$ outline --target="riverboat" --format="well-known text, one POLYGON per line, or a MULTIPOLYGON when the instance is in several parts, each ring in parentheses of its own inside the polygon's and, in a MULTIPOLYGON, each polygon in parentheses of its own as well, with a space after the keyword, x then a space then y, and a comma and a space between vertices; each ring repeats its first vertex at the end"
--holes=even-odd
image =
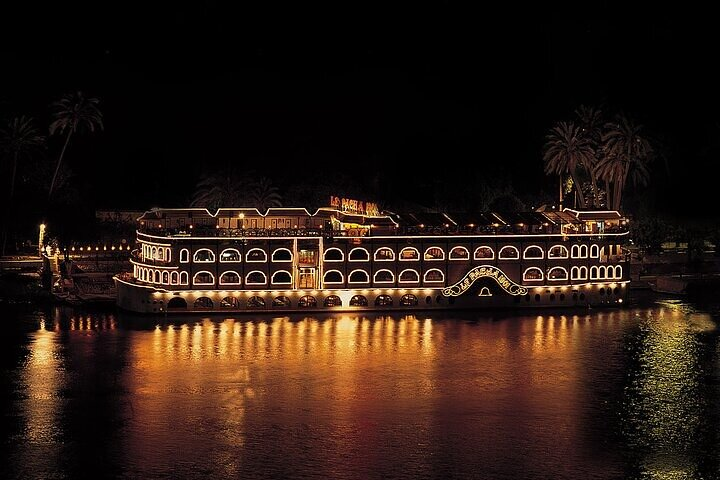
POLYGON ((212 212, 204 208, 154 209, 139 216, 135 249, 131 256, 132 270, 115 276, 118 307, 129 311, 147 313, 202 312, 263 312, 468 309, 497 308, 618 306, 626 301, 629 281, 629 259, 622 247, 628 234, 628 219, 616 211, 585 211, 570 209, 513 213, 380 213, 374 205, 334 197, 330 207, 320 208, 313 213, 303 208, 271 208, 264 212, 251 208, 222 208, 212 212))

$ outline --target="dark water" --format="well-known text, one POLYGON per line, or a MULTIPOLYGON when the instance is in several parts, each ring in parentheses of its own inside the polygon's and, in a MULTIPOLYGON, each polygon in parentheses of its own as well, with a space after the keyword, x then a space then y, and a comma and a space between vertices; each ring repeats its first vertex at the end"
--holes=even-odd
POLYGON ((2 312, 2 416, 1 479, 118 478, 226 478, 449 479, 456 478, 545 479, 626 478, 671 479, 720 478, 720 437, 717 430, 720 401, 718 314, 681 302, 655 302, 645 307, 616 310, 489 316, 482 314, 383 316, 262 317, 142 319, 112 312, 62 310, 2 312))

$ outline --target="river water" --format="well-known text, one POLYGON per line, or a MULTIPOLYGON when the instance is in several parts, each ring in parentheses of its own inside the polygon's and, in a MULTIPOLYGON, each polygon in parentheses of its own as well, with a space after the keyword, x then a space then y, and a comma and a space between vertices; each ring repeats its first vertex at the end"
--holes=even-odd
POLYGON ((110 310, 88 311, 54 307, 43 310, 2 310, 2 416, 1 479, 139 478, 418 479, 514 479, 717 478, 720 473, 720 352, 719 311, 681 302, 660 300, 618 310, 552 311, 493 314, 486 313, 387 315, 368 314, 274 317, 136 317, 110 310))

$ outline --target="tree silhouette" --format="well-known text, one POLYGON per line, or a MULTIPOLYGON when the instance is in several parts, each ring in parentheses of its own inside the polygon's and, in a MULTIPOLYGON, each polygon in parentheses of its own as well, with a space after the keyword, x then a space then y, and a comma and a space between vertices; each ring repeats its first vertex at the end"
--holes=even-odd
POLYGON ((543 159, 545 163, 545 173, 562 175, 566 173, 571 176, 579 202, 581 208, 585 208, 586 204, 585 199, 578 176, 578 167, 594 164, 595 154, 592 144, 587 136, 583 135, 581 127, 572 122, 558 122, 546 137, 543 155, 543 159))
POLYGON ((83 93, 79 91, 73 94, 65 94, 57 101, 52 104, 53 111, 52 115, 54 119, 49 128, 50 135, 59 134, 66 134, 65 141, 58 159, 54 174, 49 187, 49 195, 51 198, 56 182, 58 173, 68 145, 71 137, 76 132, 87 130, 93 132, 97 129, 103 130, 103 125, 102 114, 98 107, 99 99, 91 97, 85 97, 83 93))

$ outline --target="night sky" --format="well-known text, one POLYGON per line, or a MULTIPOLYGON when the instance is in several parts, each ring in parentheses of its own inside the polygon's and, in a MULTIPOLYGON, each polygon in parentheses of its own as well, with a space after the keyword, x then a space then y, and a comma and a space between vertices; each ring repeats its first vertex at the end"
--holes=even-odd
MULTIPOLYGON (((709 12, 683 13, 673 9, 630 10, 624 5, 598 1, 583 7, 554 6, 531 11, 517 5, 489 10, 385 10, 274 12, 225 10, 213 2, 162 7, 122 2, 112 9, 98 3, 93 6, 72 8, 66 5, 13 7, 0 20, 5 39, 0 46, 4 72, 0 77, 0 115, 9 116, 26 113, 48 122, 48 105, 66 91, 79 90, 100 98, 106 124, 104 133, 75 138, 66 157, 85 199, 99 207, 137 208, 186 205, 202 170, 232 164, 270 176, 279 186, 338 171, 360 177, 379 170, 393 187, 390 196, 422 203, 424 179, 435 177, 454 182, 469 182, 468 170, 509 178, 519 193, 555 192, 555 179, 542 174, 542 139, 554 122, 570 118, 579 104, 604 105, 607 111, 625 111, 653 130, 666 147, 669 165, 655 164, 653 178, 660 205, 705 208, 714 179, 705 169, 717 162, 719 153, 718 35, 709 12)), ((56 138, 49 149, 59 150, 56 138)))

